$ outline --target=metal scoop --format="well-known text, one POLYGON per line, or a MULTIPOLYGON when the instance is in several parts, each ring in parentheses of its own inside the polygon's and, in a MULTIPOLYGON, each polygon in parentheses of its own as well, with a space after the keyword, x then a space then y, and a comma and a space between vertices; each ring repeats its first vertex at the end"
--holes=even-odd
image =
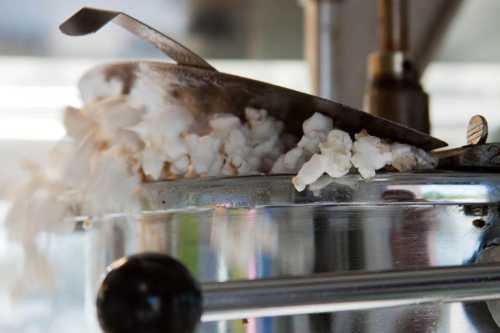
POLYGON ((413 129, 399 124, 332 101, 263 82, 218 72, 202 58, 176 41, 132 17, 120 12, 89 8, 85 7, 61 24, 60 28, 63 33, 74 36, 84 35, 95 32, 111 21, 151 43, 177 63, 177 64, 141 61, 108 65, 101 69, 109 79, 119 79, 127 76, 128 82, 123 86, 132 87, 136 76, 132 75, 142 63, 158 73, 157 85, 166 89, 171 97, 176 98, 190 109, 205 112, 228 112, 242 116, 245 107, 265 108, 273 117, 284 121, 286 131, 299 137, 302 135, 302 123, 316 112, 320 112, 331 117, 335 127, 353 134, 365 129, 371 134, 382 138, 409 144, 428 150, 447 146, 445 142, 413 129), (167 83, 167 78, 175 77, 175 83, 167 83))

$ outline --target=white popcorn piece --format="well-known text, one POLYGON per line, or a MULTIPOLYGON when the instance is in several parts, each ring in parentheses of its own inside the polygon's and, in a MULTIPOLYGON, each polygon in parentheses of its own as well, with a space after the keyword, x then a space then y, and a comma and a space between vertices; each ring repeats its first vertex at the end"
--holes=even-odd
POLYGON ((292 181, 297 191, 302 192, 307 185, 313 183, 320 178, 323 174, 327 167, 327 159, 323 156, 318 154, 314 154, 309 161, 305 162, 301 169, 298 172, 297 176, 293 177, 292 181))
POLYGON ((107 78, 104 72, 101 67, 97 67, 97 68, 85 74, 79 81, 78 85, 81 97, 84 103, 88 103, 93 102, 100 99, 108 97, 121 95, 123 92, 123 82, 117 79, 113 78, 107 78))
POLYGON ((170 168, 170 172, 177 176, 182 176, 188 172, 189 166, 189 159, 187 155, 183 155, 171 164, 170 168))
POLYGON ((98 157, 93 160, 91 175, 87 183, 83 207, 84 212, 95 214, 116 213, 122 212, 129 213, 139 211, 141 206, 139 198, 139 194, 141 190, 141 179, 137 166, 130 165, 116 148, 112 148, 104 152, 100 153, 98 157))
POLYGON ((329 132, 326 142, 320 144, 321 153, 327 157, 327 164, 326 173, 330 176, 336 178, 341 177, 347 174, 352 166, 351 161, 351 151, 353 143, 348 133, 340 130, 335 129, 329 132))
POLYGON ((97 122, 99 131, 99 135, 102 139, 110 141, 116 136, 118 130, 129 128, 140 123, 144 114, 144 110, 141 108, 133 108, 129 106, 127 96, 115 96, 100 100, 97 102, 91 103, 84 107, 84 111, 88 114, 90 118, 97 122))
POLYGON ((175 80, 175 76, 163 76, 148 65, 144 63, 139 63, 136 70, 135 79, 128 95, 130 106, 134 108, 144 108, 147 113, 165 112, 173 108, 180 108, 176 101, 171 98, 171 96, 165 86, 159 85, 156 83, 163 81, 168 82, 169 79, 175 80))
POLYGON ((257 126, 258 122, 259 122, 267 118, 267 110, 262 109, 258 109, 251 107, 246 107, 245 110, 245 117, 249 123, 251 127, 257 126))
POLYGON ((319 144, 320 149, 323 154, 327 152, 332 151, 348 155, 350 155, 353 143, 351 138, 348 133, 338 129, 334 129, 329 132, 327 138, 325 142, 319 144))
POLYGON ((309 118, 303 123, 303 131, 306 136, 315 132, 327 133, 333 129, 333 121, 331 118, 324 115, 320 113, 316 112, 309 118))
POLYGON ((291 172, 297 172, 302 165, 304 164, 305 160, 305 154, 303 149, 299 147, 297 147, 287 152, 284 156, 283 163, 285 169, 290 171, 291 172))
POLYGON ((349 173, 352 165, 350 160, 351 158, 350 154, 341 154, 333 151, 329 151, 325 154, 321 154, 326 157, 326 167, 325 172, 330 176, 336 178, 344 176, 349 173))
POLYGON ((167 138, 161 148, 165 155, 167 161, 171 162, 175 161, 181 157, 188 153, 188 148, 185 140, 179 137, 176 138, 168 139, 167 138))
POLYGON ((397 171, 402 172, 408 172, 416 170, 431 170, 435 168, 437 164, 437 160, 429 154, 423 150, 410 145, 398 143, 394 143, 391 145, 392 159, 391 164, 397 171))
POLYGON ((150 177, 154 180, 159 180, 164 166, 165 160, 166 160, 164 154, 160 151, 156 150, 152 147, 148 147, 142 151, 140 158, 142 169, 145 175, 150 177))
POLYGON ((217 154, 216 153, 215 158, 208 169, 207 174, 209 176, 217 176, 221 175, 222 170, 224 162, 224 158, 219 154, 217 154))
POLYGON ((279 144, 279 136, 277 135, 273 135, 265 141, 263 141, 253 147, 253 155, 254 155, 259 158, 263 158, 269 156, 276 156, 276 157, 280 155, 281 151, 279 144))
POLYGON ((415 169, 417 165, 416 152, 415 148, 407 144, 393 143, 392 145, 391 143, 392 160, 390 164, 397 170, 401 172, 405 172, 410 171, 415 169))
POLYGON ((144 143, 136 133, 130 130, 121 129, 116 132, 114 140, 112 143, 124 149, 132 154, 136 154, 142 151, 145 147, 144 143))
POLYGON ((131 130, 137 132, 143 141, 156 145, 161 146, 169 139, 175 139, 188 130, 193 121, 192 115, 187 111, 178 107, 173 107, 167 110, 159 112, 147 112, 144 116, 142 121, 138 124, 129 128, 131 130))
POLYGON ((298 142, 297 146, 303 148, 307 153, 308 151, 309 155, 317 153, 320 151, 319 146, 320 142, 326 139, 326 134, 322 132, 314 132, 314 134, 304 135, 302 137, 300 141, 298 142))
POLYGON ((253 144, 257 145, 268 140, 274 136, 281 134, 284 126, 282 122, 269 117, 267 111, 263 109, 260 110, 252 108, 246 108, 245 113, 248 124, 249 130, 249 136, 253 144))
POLYGON ((59 197, 65 188, 56 180, 47 179, 43 174, 33 175, 32 180, 19 190, 7 215, 6 219, 6 223, 9 239, 21 242, 23 244, 30 244, 34 242, 37 235, 41 232, 52 232, 64 229, 63 220, 72 215, 71 206, 60 200, 59 197))
POLYGON ((226 138, 233 130, 238 129, 242 126, 240 119, 234 115, 230 114, 216 114, 211 120, 210 118, 209 124, 215 135, 219 137, 226 138))
POLYGON ((80 141, 92 131, 96 131, 97 127, 96 123, 82 112, 82 110, 72 107, 66 107, 64 111, 63 118, 64 127, 65 127, 67 135, 76 140, 80 141))
MULTIPOLYGON (((306 186, 316 182, 319 177, 326 173, 331 177, 341 177, 347 174, 352 166, 351 161, 351 155, 352 141, 348 133, 340 130, 334 129, 327 134, 324 142, 318 143, 316 149, 318 153, 314 154, 310 160, 303 165, 303 161, 306 157, 306 150, 299 146, 291 150, 286 154, 279 158, 273 167, 272 172, 276 172, 285 173, 297 168, 301 168, 294 182, 296 187, 299 191, 303 190, 306 186), (318 168, 312 173, 312 165, 318 168)), ((329 124, 324 128, 329 128, 329 124)), ((308 127, 312 131, 312 127, 308 127)))
POLYGON ((331 118, 325 116, 320 113, 315 113, 303 123, 303 130, 304 134, 300 141, 298 142, 297 146, 302 148, 311 154, 319 153, 319 144, 326 140, 328 133, 332 130, 333 126, 333 122, 331 118))
POLYGON ((284 160, 285 162, 285 154, 283 154, 276 160, 271 169, 270 173, 273 174, 282 174, 291 173, 285 165, 284 160))
POLYGON ((276 174, 280 173, 284 174, 291 173, 297 173, 300 168, 306 160, 306 154, 304 150, 300 147, 295 147, 286 153, 281 155, 274 163, 271 170, 270 174, 276 174))
POLYGON ((59 174, 53 178, 58 177, 65 186, 70 189, 82 189, 91 174, 90 165, 94 155, 98 152, 98 146, 93 136, 89 135, 78 144, 74 144, 72 148, 65 151, 64 156, 61 157, 59 174))
POLYGON ((368 135, 365 130, 355 135, 357 136, 353 146, 351 162, 356 167, 363 178, 369 179, 375 176, 375 171, 380 169, 391 162, 392 158, 392 154, 389 145, 382 142, 380 138, 368 135))
POLYGON ((233 176, 237 175, 238 170, 237 169, 230 161, 226 160, 222 168, 221 172, 221 176, 233 176))
MULTIPOLYGON (((200 137, 199 135, 191 134, 186 137, 186 141, 188 148, 188 150, 194 170, 198 175, 206 175, 213 166, 214 164, 218 164, 218 158, 219 152, 221 145, 221 141, 217 138, 208 135, 200 137)), ((222 163, 220 167, 222 168, 222 163)))
POLYGON ((224 150, 228 156, 244 156, 248 154, 250 150, 247 137, 244 130, 237 128, 233 128, 230 132, 224 144, 224 150))

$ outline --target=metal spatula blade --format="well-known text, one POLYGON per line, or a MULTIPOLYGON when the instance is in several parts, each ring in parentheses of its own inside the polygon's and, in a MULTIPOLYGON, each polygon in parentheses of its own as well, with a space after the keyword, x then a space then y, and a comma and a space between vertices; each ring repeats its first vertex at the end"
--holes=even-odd
MULTIPOLYGON (((333 118, 334 126, 353 134, 364 129, 371 134, 382 138, 409 144, 428 150, 447 146, 445 142, 411 128, 332 101, 270 84, 218 72, 201 57, 176 41, 132 17, 120 12, 89 8, 84 8, 60 25, 61 32, 71 35, 83 35, 95 32, 111 21, 121 26, 154 45, 175 61, 180 66, 157 63, 150 65, 167 77, 167 73, 177 78, 177 89, 183 92, 186 101, 199 107, 200 112, 229 112, 241 115, 245 106, 251 106, 265 108, 276 118, 283 120, 288 131, 300 137, 302 133, 301 123, 317 111, 333 118)), ((134 63, 129 66, 124 66, 121 70, 135 70, 134 63)), ((167 82, 157 82, 157 86, 169 86, 167 82)), ((120 70, 118 65, 113 71, 120 70)))
POLYGON ((87 7, 84 7, 60 25, 60 30, 67 35, 76 36, 86 35, 91 33, 95 33, 110 22, 112 22, 122 27, 132 33, 156 46, 161 51, 179 64, 201 68, 209 70, 216 70, 201 57, 173 39, 165 35, 144 23, 124 13, 87 7))

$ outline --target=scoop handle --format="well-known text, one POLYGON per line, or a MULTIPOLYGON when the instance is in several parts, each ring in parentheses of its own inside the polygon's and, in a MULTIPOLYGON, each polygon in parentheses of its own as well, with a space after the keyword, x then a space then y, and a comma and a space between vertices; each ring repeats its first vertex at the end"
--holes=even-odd
POLYGON ((162 33, 142 22, 124 13, 120 12, 87 7, 83 7, 59 26, 60 30, 65 34, 72 36, 81 36, 96 32, 111 21, 120 26, 144 40, 152 44, 173 60, 182 65, 201 68, 214 71, 217 71, 200 56, 170 37, 162 33))

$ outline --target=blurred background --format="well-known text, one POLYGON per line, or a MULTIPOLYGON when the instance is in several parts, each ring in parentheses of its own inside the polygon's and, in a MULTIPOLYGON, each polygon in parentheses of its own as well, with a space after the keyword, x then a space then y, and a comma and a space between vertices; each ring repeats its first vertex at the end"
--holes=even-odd
MULTIPOLYGON (((176 39, 207 59, 220 71, 246 76, 308 92, 312 89, 309 66, 305 59, 304 14, 305 1, 289 0, 146 0, 85 0, 0 1, 0 150, 2 165, 0 176, 0 222, 7 211, 12 190, 25 177, 19 162, 26 159, 43 161, 52 144, 64 135, 61 119, 61 109, 67 105, 81 105, 76 84, 82 73, 99 63, 130 58, 166 58, 159 51, 118 27, 110 25, 95 35, 75 38, 59 33, 58 25, 82 6, 91 6, 123 11, 145 22, 176 39)), ((418 1, 412 0, 410 13, 412 54, 422 70, 422 82, 431 99, 432 134, 454 146, 465 145, 466 124, 471 115, 481 113, 489 120, 492 140, 500 140, 500 45, 498 38, 500 2, 496 0, 464 0, 418 1)), ((333 87, 335 100, 360 108, 363 104, 367 55, 376 49, 376 1, 356 0, 333 1, 335 7, 334 64, 333 87)), ((67 288, 68 300, 49 304, 31 302, 22 313, 10 307, 7 295, 0 294, 0 332, 84 332, 79 307, 83 295, 73 291, 70 283, 57 288, 67 288), (51 313, 63 309, 68 314, 57 322, 51 313), (65 323, 69 317, 76 324, 69 330, 65 323)), ((4 233, 0 227, 0 271, 11 272, 1 278, 3 284, 14 283, 20 250, 6 242, 4 233)), ((64 259, 84 256, 69 239, 66 252, 52 259, 65 264, 74 284, 83 283, 81 262, 64 259)))

